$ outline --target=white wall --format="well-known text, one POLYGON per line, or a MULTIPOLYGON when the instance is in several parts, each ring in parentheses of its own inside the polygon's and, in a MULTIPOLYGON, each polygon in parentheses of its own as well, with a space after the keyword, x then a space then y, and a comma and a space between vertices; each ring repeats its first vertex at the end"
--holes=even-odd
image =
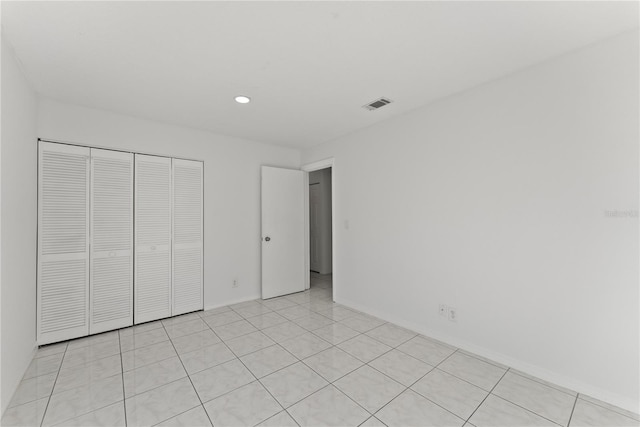
POLYGON ((38 137, 93 146, 200 160, 205 161, 204 186, 204 272, 205 307, 209 308, 260 297, 260 164, 293 168, 300 165, 300 153, 296 150, 268 145, 200 131, 57 102, 43 98, 38 105, 38 137), (233 279, 238 280, 238 288, 232 288, 233 279))
MULTIPOLYGON (((332 221, 331 217, 332 213, 331 200, 331 168, 320 169, 309 173, 309 185, 319 185, 319 191, 318 234, 318 252, 317 256, 318 262, 316 266, 312 265, 311 268, 317 271, 321 274, 328 274, 332 272, 332 221)), ((313 255, 310 260, 314 260, 313 255)), ((313 253, 313 246, 311 250, 313 253)))
POLYGON ((22 74, 12 50, 3 38, 1 50, 1 150, 1 232, 1 320, 0 405, 2 413, 6 409, 15 389, 32 358, 36 344, 35 325, 36 315, 36 251, 37 191, 36 96, 22 74))
POLYGON ((638 412, 639 391, 638 162, 639 121, 638 88, 638 31, 617 37, 441 101, 414 112, 303 152, 303 164, 334 156, 333 170, 336 232, 334 278, 336 300, 470 350, 551 381, 638 412), (459 320, 455 324, 438 315, 438 303, 457 307, 459 320), (606 217, 605 210, 635 211, 635 217, 606 217))

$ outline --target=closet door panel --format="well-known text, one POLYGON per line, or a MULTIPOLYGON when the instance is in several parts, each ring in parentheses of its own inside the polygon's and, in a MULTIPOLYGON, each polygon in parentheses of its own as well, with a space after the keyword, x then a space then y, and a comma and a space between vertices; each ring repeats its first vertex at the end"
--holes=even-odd
POLYGON ((173 241, 172 262, 173 284, 173 307, 172 314, 176 315, 203 309, 203 162, 173 159, 172 163, 173 171, 173 241))
POLYGON ((133 325, 133 154, 107 150, 91 149, 91 228, 90 333, 92 334, 133 325))
POLYGON ((136 324, 171 316, 171 159, 163 157, 135 155, 135 280, 134 284, 135 294, 135 315, 134 320, 136 324))
POLYGON ((88 316, 89 286, 89 160, 90 151, 88 148, 43 142, 39 142, 38 236, 37 297, 37 327, 38 341, 40 345, 87 335, 89 331, 88 316))

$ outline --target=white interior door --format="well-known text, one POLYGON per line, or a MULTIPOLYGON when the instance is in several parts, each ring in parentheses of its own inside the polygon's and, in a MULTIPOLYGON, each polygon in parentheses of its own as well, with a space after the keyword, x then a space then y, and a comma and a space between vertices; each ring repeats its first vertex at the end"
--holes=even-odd
POLYGON ((97 333, 133 325, 133 154, 109 150, 91 149, 91 230, 90 297, 90 334, 97 333))
POLYGON ((136 324, 171 316, 171 158, 135 154, 135 301, 135 315, 134 320, 136 324))
POLYGON ((305 176, 303 171, 262 166, 261 174, 262 240, 262 298, 266 299, 301 291, 305 290, 306 285, 305 274, 305 176))
POLYGON ((172 303, 172 316, 203 309, 203 162, 178 159, 172 159, 173 177, 173 211, 172 290, 173 294, 172 303))
POLYGON ((40 345, 87 335, 89 331, 88 317, 89 291, 89 204, 90 148, 43 142, 39 143, 38 243, 37 288, 37 327, 38 341, 40 345))

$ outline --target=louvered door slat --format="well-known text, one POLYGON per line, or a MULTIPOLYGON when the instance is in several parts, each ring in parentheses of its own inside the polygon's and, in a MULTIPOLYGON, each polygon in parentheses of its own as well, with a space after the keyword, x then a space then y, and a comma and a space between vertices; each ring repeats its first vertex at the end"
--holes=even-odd
POLYGON ((133 324, 133 155, 129 153, 97 149, 91 149, 91 243, 90 318, 90 333, 96 333, 128 326, 133 324))
POLYGON ((135 155, 135 315, 134 320, 136 324, 170 316, 171 312, 171 158, 140 155, 135 155))
POLYGON ((89 271, 89 148, 43 142, 39 142, 38 244, 37 328, 39 345, 88 335, 89 330, 88 321, 89 271))
POLYGON ((172 262, 173 284, 173 305, 172 314, 176 315, 203 309, 203 162, 173 159, 173 241, 172 262))

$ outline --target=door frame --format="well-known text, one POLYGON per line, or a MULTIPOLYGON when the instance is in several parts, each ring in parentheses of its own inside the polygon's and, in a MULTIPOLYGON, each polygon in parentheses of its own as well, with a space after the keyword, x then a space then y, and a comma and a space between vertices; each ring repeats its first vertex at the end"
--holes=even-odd
POLYGON ((335 214, 336 209, 335 196, 335 161, 334 157, 329 157, 321 160, 305 164, 301 166, 301 170, 305 172, 305 216, 304 220, 305 228, 305 271, 307 272, 306 289, 310 289, 310 241, 309 234, 310 230, 309 215, 309 189, 308 178, 309 172, 328 168, 332 168, 331 181, 331 218, 332 230, 331 229, 332 242, 332 300, 335 301, 336 277, 336 253, 335 248, 336 237, 335 214))

